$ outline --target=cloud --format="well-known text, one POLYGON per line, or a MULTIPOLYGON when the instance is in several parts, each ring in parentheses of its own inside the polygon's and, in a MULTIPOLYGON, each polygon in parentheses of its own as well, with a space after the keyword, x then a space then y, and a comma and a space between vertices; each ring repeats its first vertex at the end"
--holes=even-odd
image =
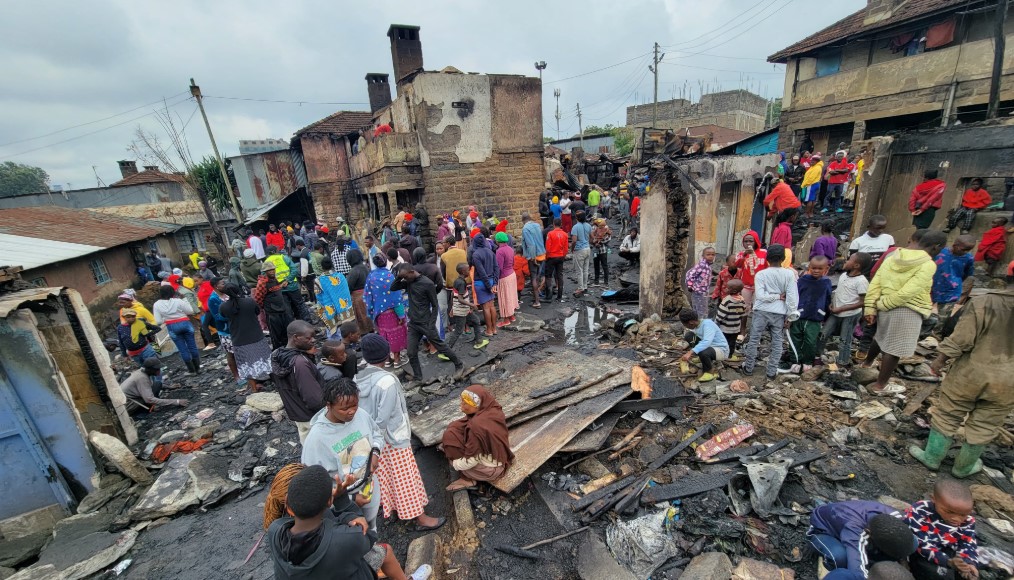
POLYGON ((435 2, 385 1, 362 5, 303 1, 280 3, 263 0, 182 1, 159 5, 121 0, 95 0, 85 5, 67 0, 9 5, 0 24, 0 77, 5 80, 0 102, 0 144, 37 137, 76 125, 118 116, 48 136, 0 147, 0 158, 42 166, 55 182, 80 187, 96 185, 92 165, 105 184, 119 179, 116 161, 126 157, 137 126, 158 130, 151 103, 165 97, 172 113, 191 120, 186 132, 195 158, 211 152, 202 123, 186 93, 191 76, 201 85, 220 151, 236 154, 239 139, 290 137, 293 131, 340 109, 366 110, 366 72, 392 72, 387 26, 394 22, 420 25, 426 69, 453 66, 468 72, 537 75, 533 62, 545 60, 543 106, 546 135, 556 134, 554 89, 560 89, 561 135, 577 132, 575 106, 580 101, 586 123, 623 125, 626 106, 651 99, 652 75, 646 70, 653 41, 665 46, 667 65, 660 66, 659 99, 692 88, 695 100, 703 83, 726 90, 750 85, 768 98, 782 94, 782 71, 762 58, 865 6, 864 0, 842 0, 797 18, 805 6, 797 0, 633 0, 619 4, 604 0, 590 0, 580 4, 523 1, 490 3, 459 0, 435 2), (218 99, 212 97, 283 100, 291 104, 218 99), (354 103, 347 105, 318 105, 310 102, 354 103))

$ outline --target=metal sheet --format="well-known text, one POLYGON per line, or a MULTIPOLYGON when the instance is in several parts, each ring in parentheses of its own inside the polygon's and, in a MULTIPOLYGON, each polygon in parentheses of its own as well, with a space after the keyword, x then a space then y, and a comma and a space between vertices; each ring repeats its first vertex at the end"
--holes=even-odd
POLYGON ((104 247, 20 236, 0 233, 0 254, 7 261, 12 261, 10 265, 20 265, 26 270, 58 262, 83 256, 104 250, 104 247))
POLYGON ((289 150, 276 151, 239 156, 229 158, 240 193, 240 200, 245 208, 253 208, 281 200, 299 188, 299 180, 289 150))

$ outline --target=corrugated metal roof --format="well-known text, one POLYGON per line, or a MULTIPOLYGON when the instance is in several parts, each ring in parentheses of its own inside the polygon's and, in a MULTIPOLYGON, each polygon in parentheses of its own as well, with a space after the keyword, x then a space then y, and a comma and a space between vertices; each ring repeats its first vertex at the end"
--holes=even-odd
POLYGON ((105 214, 87 210, 45 206, 4 209, 0 209, 0 233, 35 239, 65 242, 109 248, 159 235, 177 229, 172 225, 139 219, 105 214))
POLYGON ((10 262, 4 265, 21 265, 25 270, 83 256, 107 249, 103 247, 43 239, 0 233, 0 254, 4 262, 10 262))

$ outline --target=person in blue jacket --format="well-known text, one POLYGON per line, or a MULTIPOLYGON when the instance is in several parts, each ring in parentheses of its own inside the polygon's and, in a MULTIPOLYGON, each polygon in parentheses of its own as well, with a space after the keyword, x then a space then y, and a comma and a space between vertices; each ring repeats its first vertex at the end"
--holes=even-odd
POLYGON ((901 514, 889 506, 870 501, 855 500, 822 505, 811 513, 811 526, 807 534, 810 543, 822 557, 824 566, 829 572, 824 580, 848 580, 869 578, 869 568, 878 561, 904 561, 916 551, 916 540, 910 528, 901 518, 901 514))

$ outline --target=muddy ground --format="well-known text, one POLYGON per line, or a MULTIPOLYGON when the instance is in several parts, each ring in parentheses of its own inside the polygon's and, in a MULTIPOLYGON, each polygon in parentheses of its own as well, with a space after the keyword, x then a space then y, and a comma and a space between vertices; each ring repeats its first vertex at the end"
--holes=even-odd
MULTIPOLYGON (((616 471, 642 469, 655 455, 679 441, 688 429, 710 420, 719 430, 737 423, 753 422, 758 433, 742 445, 791 440, 790 449, 822 449, 828 455, 789 474, 779 498, 783 506, 797 508, 798 517, 733 517, 725 488, 682 499, 680 520, 672 530, 681 551, 652 578, 677 578, 687 557, 713 550, 770 561, 794 569, 798 579, 814 578, 814 561, 805 541, 808 511, 818 502, 890 496, 909 503, 922 498, 937 477, 906 455, 906 446, 925 438, 924 414, 892 421, 865 421, 846 443, 836 444, 829 436, 833 428, 856 423, 848 417, 849 404, 830 400, 824 387, 791 378, 766 387, 791 401, 789 405, 769 398, 745 405, 715 397, 714 386, 701 388, 702 403, 683 410, 682 418, 645 426, 639 446, 613 460, 600 457, 606 468, 616 471)), ((183 377, 178 357, 169 358, 168 371, 171 397, 190 398, 193 404, 182 413, 177 409, 159 410, 137 423, 142 442, 153 441, 203 409, 216 410, 208 422, 219 421, 217 439, 204 450, 244 464, 248 478, 243 489, 211 509, 193 508, 169 520, 155 522, 143 531, 127 558, 132 559, 125 578, 271 578, 272 572, 265 544, 252 549, 260 536, 265 487, 278 468, 299 458, 295 429, 286 419, 265 415, 244 429, 234 414, 245 398, 229 378, 222 352, 206 354, 203 375, 197 378, 183 377), (258 470, 268 474, 254 484, 258 470)), ((611 512, 592 524, 592 529, 536 550, 543 558, 531 561, 496 551, 496 546, 523 546, 580 526, 571 510, 572 495, 552 488, 542 476, 551 472, 582 476, 583 463, 564 471, 561 467, 581 455, 559 454, 508 496, 484 486, 469 495, 477 526, 473 556, 466 563, 449 559, 436 564, 453 578, 510 579, 580 578, 578 552, 591 533, 604 543, 606 527, 617 517, 611 512)), ((637 360, 655 375, 674 375, 670 345, 678 336, 678 329, 668 325, 656 325, 654 336, 644 332, 637 341, 609 332, 616 318, 636 314, 637 304, 603 305, 595 298, 574 299, 573 269, 569 266, 565 302, 545 302, 540 310, 533 309, 527 292, 522 298, 525 317, 545 321, 550 338, 509 351, 493 359, 458 343, 467 366, 489 361, 470 377, 471 382, 490 383, 546 357, 565 357, 568 352, 601 353, 637 360)), ((439 452, 430 447, 416 453, 431 498, 427 514, 454 518, 450 495, 444 489, 452 474, 439 452)), ((380 521, 381 540, 391 543, 400 561, 404 561, 410 541, 421 535, 410 523, 380 521)), ((657 474, 658 484, 679 480, 678 463, 703 472, 731 466, 700 466, 683 456, 657 474)), ((446 389, 431 395, 420 391, 409 396, 411 411, 417 412, 448 394, 446 389)), ((1009 450, 987 454, 987 464, 1009 471, 1014 459, 1009 450)), ((609 445, 642 421, 636 413, 621 417, 609 445)), ((611 288, 618 289, 625 262, 612 254, 611 288)), ((424 377, 451 367, 423 355, 424 377)), ((741 377, 733 364, 722 369, 720 385, 741 377)), ((439 532, 446 544, 454 541, 453 521, 439 532)), ((911 395, 923 387, 922 383, 904 381, 911 395)), ((995 483, 980 475, 973 483, 995 483)), ((764 386, 753 378, 755 391, 764 386)))

